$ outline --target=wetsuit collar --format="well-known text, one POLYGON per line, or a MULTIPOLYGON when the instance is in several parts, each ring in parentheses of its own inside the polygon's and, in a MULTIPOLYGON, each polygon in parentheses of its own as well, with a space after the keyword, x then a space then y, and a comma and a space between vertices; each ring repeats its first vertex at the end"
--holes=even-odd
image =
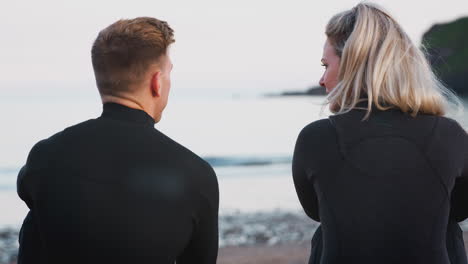
MULTIPOLYGON (((389 107, 390 108, 386 110, 382 110, 378 109, 376 105, 374 104, 372 104, 371 107, 372 112, 377 111, 400 111, 400 109, 394 106, 393 106, 386 104, 382 104, 382 106, 387 107, 389 107)), ((368 100, 364 100, 366 101, 362 101, 356 104, 355 108, 359 110, 367 110, 368 106, 368 100)))
POLYGON ((107 118, 124 121, 147 125, 154 126, 155 122, 153 118, 145 112, 141 110, 130 108, 126 106, 120 104, 114 103, 105 103, 103 106, 103 110, 102 117, 107 118))

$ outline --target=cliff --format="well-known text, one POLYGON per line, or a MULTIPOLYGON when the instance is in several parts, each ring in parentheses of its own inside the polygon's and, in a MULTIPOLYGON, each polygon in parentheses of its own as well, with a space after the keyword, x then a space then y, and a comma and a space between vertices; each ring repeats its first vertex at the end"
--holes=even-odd
POLYGON ((436 74, 445 84, 459 95, 462 96, 468 96, 468 17, 464 17, 449 23, 441 24, 437 24, 433 26, 423 35, 422 44, 427 50, 429 60, 436 74))

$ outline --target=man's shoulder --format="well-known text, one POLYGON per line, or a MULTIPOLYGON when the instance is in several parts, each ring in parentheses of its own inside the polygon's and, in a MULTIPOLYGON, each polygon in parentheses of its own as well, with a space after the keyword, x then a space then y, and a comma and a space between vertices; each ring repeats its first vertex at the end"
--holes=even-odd
MULTIPOLYGON (((160 153, 165 155, 164 159, 167 160, 167 165, 172 169, 176 170, 181 173, 178 175, 184 175, 184 179, 191 183, 190 186, 196 190, 195 193, 201 193, 210 197, 217 197, 218 189, 218 183, 215 171, 209 163, 186 147, 172 139, 168 136, 158 130, 154 130, 153 136, 155 137, 155 144, 153 148, 160 153), (156 148, 162 148, 162 152, 159 150, 156 148)), ((161 157, 155 156, 155 163, 159 163, 161 161, 161 157)))
POLYGON ((73 134, 74 131, 80 129, 88 124, 94 120, 91 119, 72 126, 66 128, 54 134, 47 138, 41 140, 34 145, 31 149, 28 156, 27 164, 31 167, 40 168, 41 164, 49 164, 54 161, 54 154, 58 153, 60 148, 64 146, 64 139, 68 137, 69 134, 73 134))
POLYGON ((97 119, 90 119, 85 121, 69 126, 45 139, 44 139, 37 143, 42 143, 39 145, 52 145, 56 143, 65 137, 69 135, 85 129, 97 119))
POLYGON ((167 153, 172 159, 177 161, 181 166, 185 166, 192 169, 210 174, 214 174, 213 169, 209 163, 189 149, 163 133, 155 128, 153 136, 158 139, 158 143, 163 142, 165 146, 164 147, 167 153))

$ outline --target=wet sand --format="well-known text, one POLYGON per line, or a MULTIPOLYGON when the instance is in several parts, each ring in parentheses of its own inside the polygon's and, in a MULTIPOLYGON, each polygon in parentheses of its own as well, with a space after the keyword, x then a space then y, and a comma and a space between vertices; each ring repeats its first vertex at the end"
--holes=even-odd
MULTIPOLYGON (((255 245, 231 246, 221 247, 219 251, 217 264, 306 264, 308 260, 310 252, 310 243, 306 242, 288 242, 288 243, 273 245, 255 245)), ((4 231, 0 237, 3 248, 0 249, 0 264, 16 264, 16 250, 17 231, 13 230, 8 231, 4 231), (10 245, 5 248, 6 245, 10 245)), ((464 233, 465 249, 468 249, 468 231, 464 233)))
POLYGON ((262 246, 231 246, 219 249, 218 264, 248 264, 252 263, 259 264, 274 264, 278 263, 285 264, 302 264, 307 263, 310 248, 309 244, 290 244, 286 245, 262 246))
MULTIPOLYGON (((295 244, 291 243, 292 244, 268 246, 231 246, 219 249, 218 264, 295 264, 303 264, 307 263, 309 256, 310 244, 306 243, 295 244)), ((464 232, 465 249, 468 251, 468 232, 464 232)))

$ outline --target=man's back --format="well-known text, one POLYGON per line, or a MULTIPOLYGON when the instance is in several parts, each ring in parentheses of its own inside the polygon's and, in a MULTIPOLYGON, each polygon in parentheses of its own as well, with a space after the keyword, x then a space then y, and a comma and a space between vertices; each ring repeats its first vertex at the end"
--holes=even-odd
POLYGON ((88 121, 67 129, 36 145, 31 152, 27 163, 18 176, 18 193, 31 210, 23 225, 20 240, 19 263, 38 263, 38 256, 46 263, 175 263, 216 263, 218 243, 217 221, 218 203, 218 187, 215 174, 208 164, 191 152, 154 129, 154 120, 144 112, 116 104, 109 103, 104 105, 104 112, 100 118, 88 121))

